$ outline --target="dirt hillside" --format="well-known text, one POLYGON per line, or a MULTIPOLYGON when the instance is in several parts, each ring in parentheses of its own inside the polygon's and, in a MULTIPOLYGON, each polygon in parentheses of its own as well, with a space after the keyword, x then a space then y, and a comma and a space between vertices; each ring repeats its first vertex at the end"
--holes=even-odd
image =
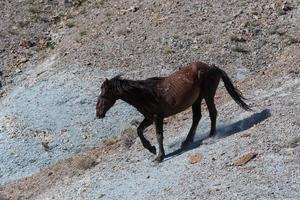
MULTIPOLYGON (((5 0, 0 3, 0 199, 185 199, 300 199, 300 95, 300 4, 297 0, 285 1, 275 0, 241 1, 182 1, 74 0, 27 0, 13 1, 5 0), (190 109, 166 119, 164 124, 167 159, 158 165, 152 162, 154 158, 142 146, 136 134, 136 127, 143 117, 134 108, 119 100, 103 120, 95 120, 95 106, 101 83, 105 79, 122 73, 125 78, 141 79, 153 76, 165 76, 194 61, 201 61, 216 65, 225 70, 247 98, 247 102, 253 107, 253 112, 245 112, 235 104, 221 83, 216 95, 218 139, 212 143, 207 143, 205 139, 210 129, 210 123, 206 106, 203 102, 203 116, 198 127, 195 143, 184 151, 179 148, 191 125, 192 114, 190 109)), ((153 144, 157 144, 154 129, 151 125, 145 134, 153 144)))

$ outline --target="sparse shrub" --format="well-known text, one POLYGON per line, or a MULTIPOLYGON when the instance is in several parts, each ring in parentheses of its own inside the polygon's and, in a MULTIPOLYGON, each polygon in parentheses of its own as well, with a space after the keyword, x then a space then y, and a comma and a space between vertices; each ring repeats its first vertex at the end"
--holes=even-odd
POLYGON ((299 138, 290 138, 287 142, 288 148, 296 148, 294 147, 298 146, 299 140, 299 138))
POLYGON ((87 33, 86 31, 81 31, 80 34, 80 36, 84 36, 88 34, 87 33))
POLYGON ((176 53, 174 52, 176 51, 169 47, 167 47, 163 49, 163 53, 165 54, 169 54, 176 53))
POLYGON ((52 41, 48 41, 47 43, 47 47, 52 48, 50 49, 54 49, 56 44, 56 43, 52 41))
POLYGON ((270 28, 269 33, 271 35, 277 34, 277 35, 281 36, 285 34, 285 32, 283 31, 278 30, 278 26, 277 26, 270 28))
POLYGON ((134 119, 135 120, 130 121, 130 125, 135 126, 137 127, 140 123, 138 120, 134 119))
POLYGON ((287 43, 289 44, 287 45, 296 44, 294 43, 299 43, 299 40, 298 39, 291 36, 289 36, 288 39, 287 43))
POLYGON ((260 24, 258 21, 248 21, 245 23, 245 27, 252 28, 258 27, 260 24))
POLYGON ((0 37, 5 37, 6 36, 4 32, 0 31, 0 37))
POLYGON ((243 48, 239 46, 234 46, 236 47, 232 47, 232 51, 242 53, 246 53, 244 54, 249 53, 248 50, 246 50, 243 48))
POLYGON ((67 27, 70 28, 74 27, 75 25, 76 24, 72 21, 68 21, 66 24, 67 27))
POLYGON ((278 9, 277 11, 277 15, 280 16, 287 14, 285 13, 287 12, 281 9, 278 9))
POLYGON ((8 32, 9 34, 14 35, 19 35, 19 32, 17 30, 9 29, 8 32))
POLYGON ((99 8, 103 6, 105 1, 103 0, 96 0, 96 2, 95 3, 97 8, 99 8))
POLYGON ((234 42, 246 42, 246 38, 245 40, 244 38, 237 36, 234 35, 230 37, 230 40, 234 42))
POLYGON ((121 28, 117 30, 116 33, 118 36, 124 35, 124 36, 130 33, 131 32, 130 29, 125 28, 121 28))
POLYGON ((105 16, 110 17, 112 14, 109 12, 107 12, 106 11, 105 16))
POLYGON ((123 130, 121 134, 120 139, 122 146, 123 146, 128 149, 133 145, 136 140, 137 137, 136 130, 131 128, 126 128, 128 129, 123 130))
POLYGON ((198 52, 200 49, 198 45, 194 45, 196 46, 191 46, 191 50, 194 52, 198 52))
POLYGON ((179 35, 178 35, 174 33, 174 34, 171 35, 171 38, 175 40, 178 39, 179 39, 179 35))
POLYGON ((28 21, 19 21, 18 24, 20 28, 23 28, 29 25, 30 22, 28 21))
POLYGON ((37 14, 41 12, 40 11, 38 7, 30 7, 28 10, 29 12, 33 14, 37 14))
POLYGON ((86 0, 69 0, 65 1, 65 4, 69 4, 70 5, 71 3, 71 6, 78 7, 82 5, 86 0))
POLYGON ((90 157, 86 156, 86 157, 79 158, 76 163, 76 168, 80 169, 81 170, 86 170, 91 168, 97 165, 97 163, 95 159, 95 158, 90 157))
POLYGON ((110 146, 115 144, 119 142, 120 141, 119 137, 115 136, 113 136, 113 137, 109 139, 104 142, 106 144, 104 145, 110 146))
POLYGON ((41 16, 39 14, 35 14, 31 16, 30 19, 31 21, 36 23, 37 22, 41 20, 41 16))

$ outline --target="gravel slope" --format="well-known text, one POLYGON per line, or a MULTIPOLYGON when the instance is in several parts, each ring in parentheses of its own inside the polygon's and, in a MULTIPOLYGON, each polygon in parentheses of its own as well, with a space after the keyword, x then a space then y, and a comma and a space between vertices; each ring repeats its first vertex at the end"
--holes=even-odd
MULTIPOLYGON (((299 137, 300 111, 299 103, 300 23, 300 9, 297 1, 217 1, 202 2, 194 1, 183 2, 179 1, 89 1, 72 0, 68 5, 61 1, 37 1, 26 0, 18 2, 0 1, 1 20, 0 31, 0 152, 0 198, 17 199, 185 199, 299 199, 300 161, 299 137), (179 67, 196 60, 213 63, 224 69, 243 92, 255 108, 253 113, 241 110, 230 98, 221 85, 216 96, 218 111, 218 141, 212 144, 202 144, 201 140, 206 136, 209 130, 209 122, 206 107, 197 132, 197 141, 188 151, 183 152, 178 149, 191 124, 191 113, 190 109, 165 121, 165 145, 170 156, 158 166, 152 163, 153 157, 143 149, 135 133, 135 123, 142 119, 135 109, 119 101, 103 121, 94 119, 94 109, 101 82, 107 77, 112 77, 120 73, 125 73, 124 77, 136 79, 169 74, 179 67), (249 153, 255 153, 255 157, 242 166, 236 166, 235 161, 249 153), (190 163, 194 156, 199 159, 194 165, 190 163)), ((152 142, 156 144, 153 126, 146 133, 152 142)))

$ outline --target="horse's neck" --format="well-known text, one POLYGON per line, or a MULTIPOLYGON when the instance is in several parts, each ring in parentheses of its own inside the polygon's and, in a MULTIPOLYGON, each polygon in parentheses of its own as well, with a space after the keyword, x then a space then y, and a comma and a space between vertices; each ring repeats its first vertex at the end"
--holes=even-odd
MULTIPOLYGON (((130 84, 134 84, 135 81, 130 80, 126 80, 128 85, 126 86, 121 87, 121 88, 116 95, 118 96, 118 98, 124 101, 138 109, 140 111, 145 110, 145 106, 146 108, 149 101, 149 99, 146 99, 140 95, 144 91, 142 91, 143 89, 141 88, 130 86, 130 84), (140 92, 138 91, 141 90, 140 92), (129 85, 128 83, 129 81, 129 85)), ((123 81, 125 81, 124 79, 123 81)))
POLYGON ((132 83, 131 84, 135 81, 127 80, 122 80, 125 82, 121 88, 119 90, 117 95, 119 99, 120 99, 134 106, 139 106, 137 105, 140 100, 139 96, 138 94, 134 94, 133 89, 133 87, 130 87, 128 82, 132 83), (127 86, 124 84, 128 84, 127 86))

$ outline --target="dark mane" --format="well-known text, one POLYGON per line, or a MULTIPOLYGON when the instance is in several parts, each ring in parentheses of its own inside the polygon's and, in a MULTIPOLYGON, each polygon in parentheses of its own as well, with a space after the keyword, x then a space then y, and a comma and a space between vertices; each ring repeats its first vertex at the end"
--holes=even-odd
POLYGON ((148 99, 150 98, 156 101, 157 97, 157 96, 155 88, 157 84, 164 77, 154 77, 143 80, 130 80, 121 78, 121 76, 116 76, 110 80, 111 87, 113 88, 114 92, 122 93, 126 93, 130 95, 139 96, 142 98, 148 99))

